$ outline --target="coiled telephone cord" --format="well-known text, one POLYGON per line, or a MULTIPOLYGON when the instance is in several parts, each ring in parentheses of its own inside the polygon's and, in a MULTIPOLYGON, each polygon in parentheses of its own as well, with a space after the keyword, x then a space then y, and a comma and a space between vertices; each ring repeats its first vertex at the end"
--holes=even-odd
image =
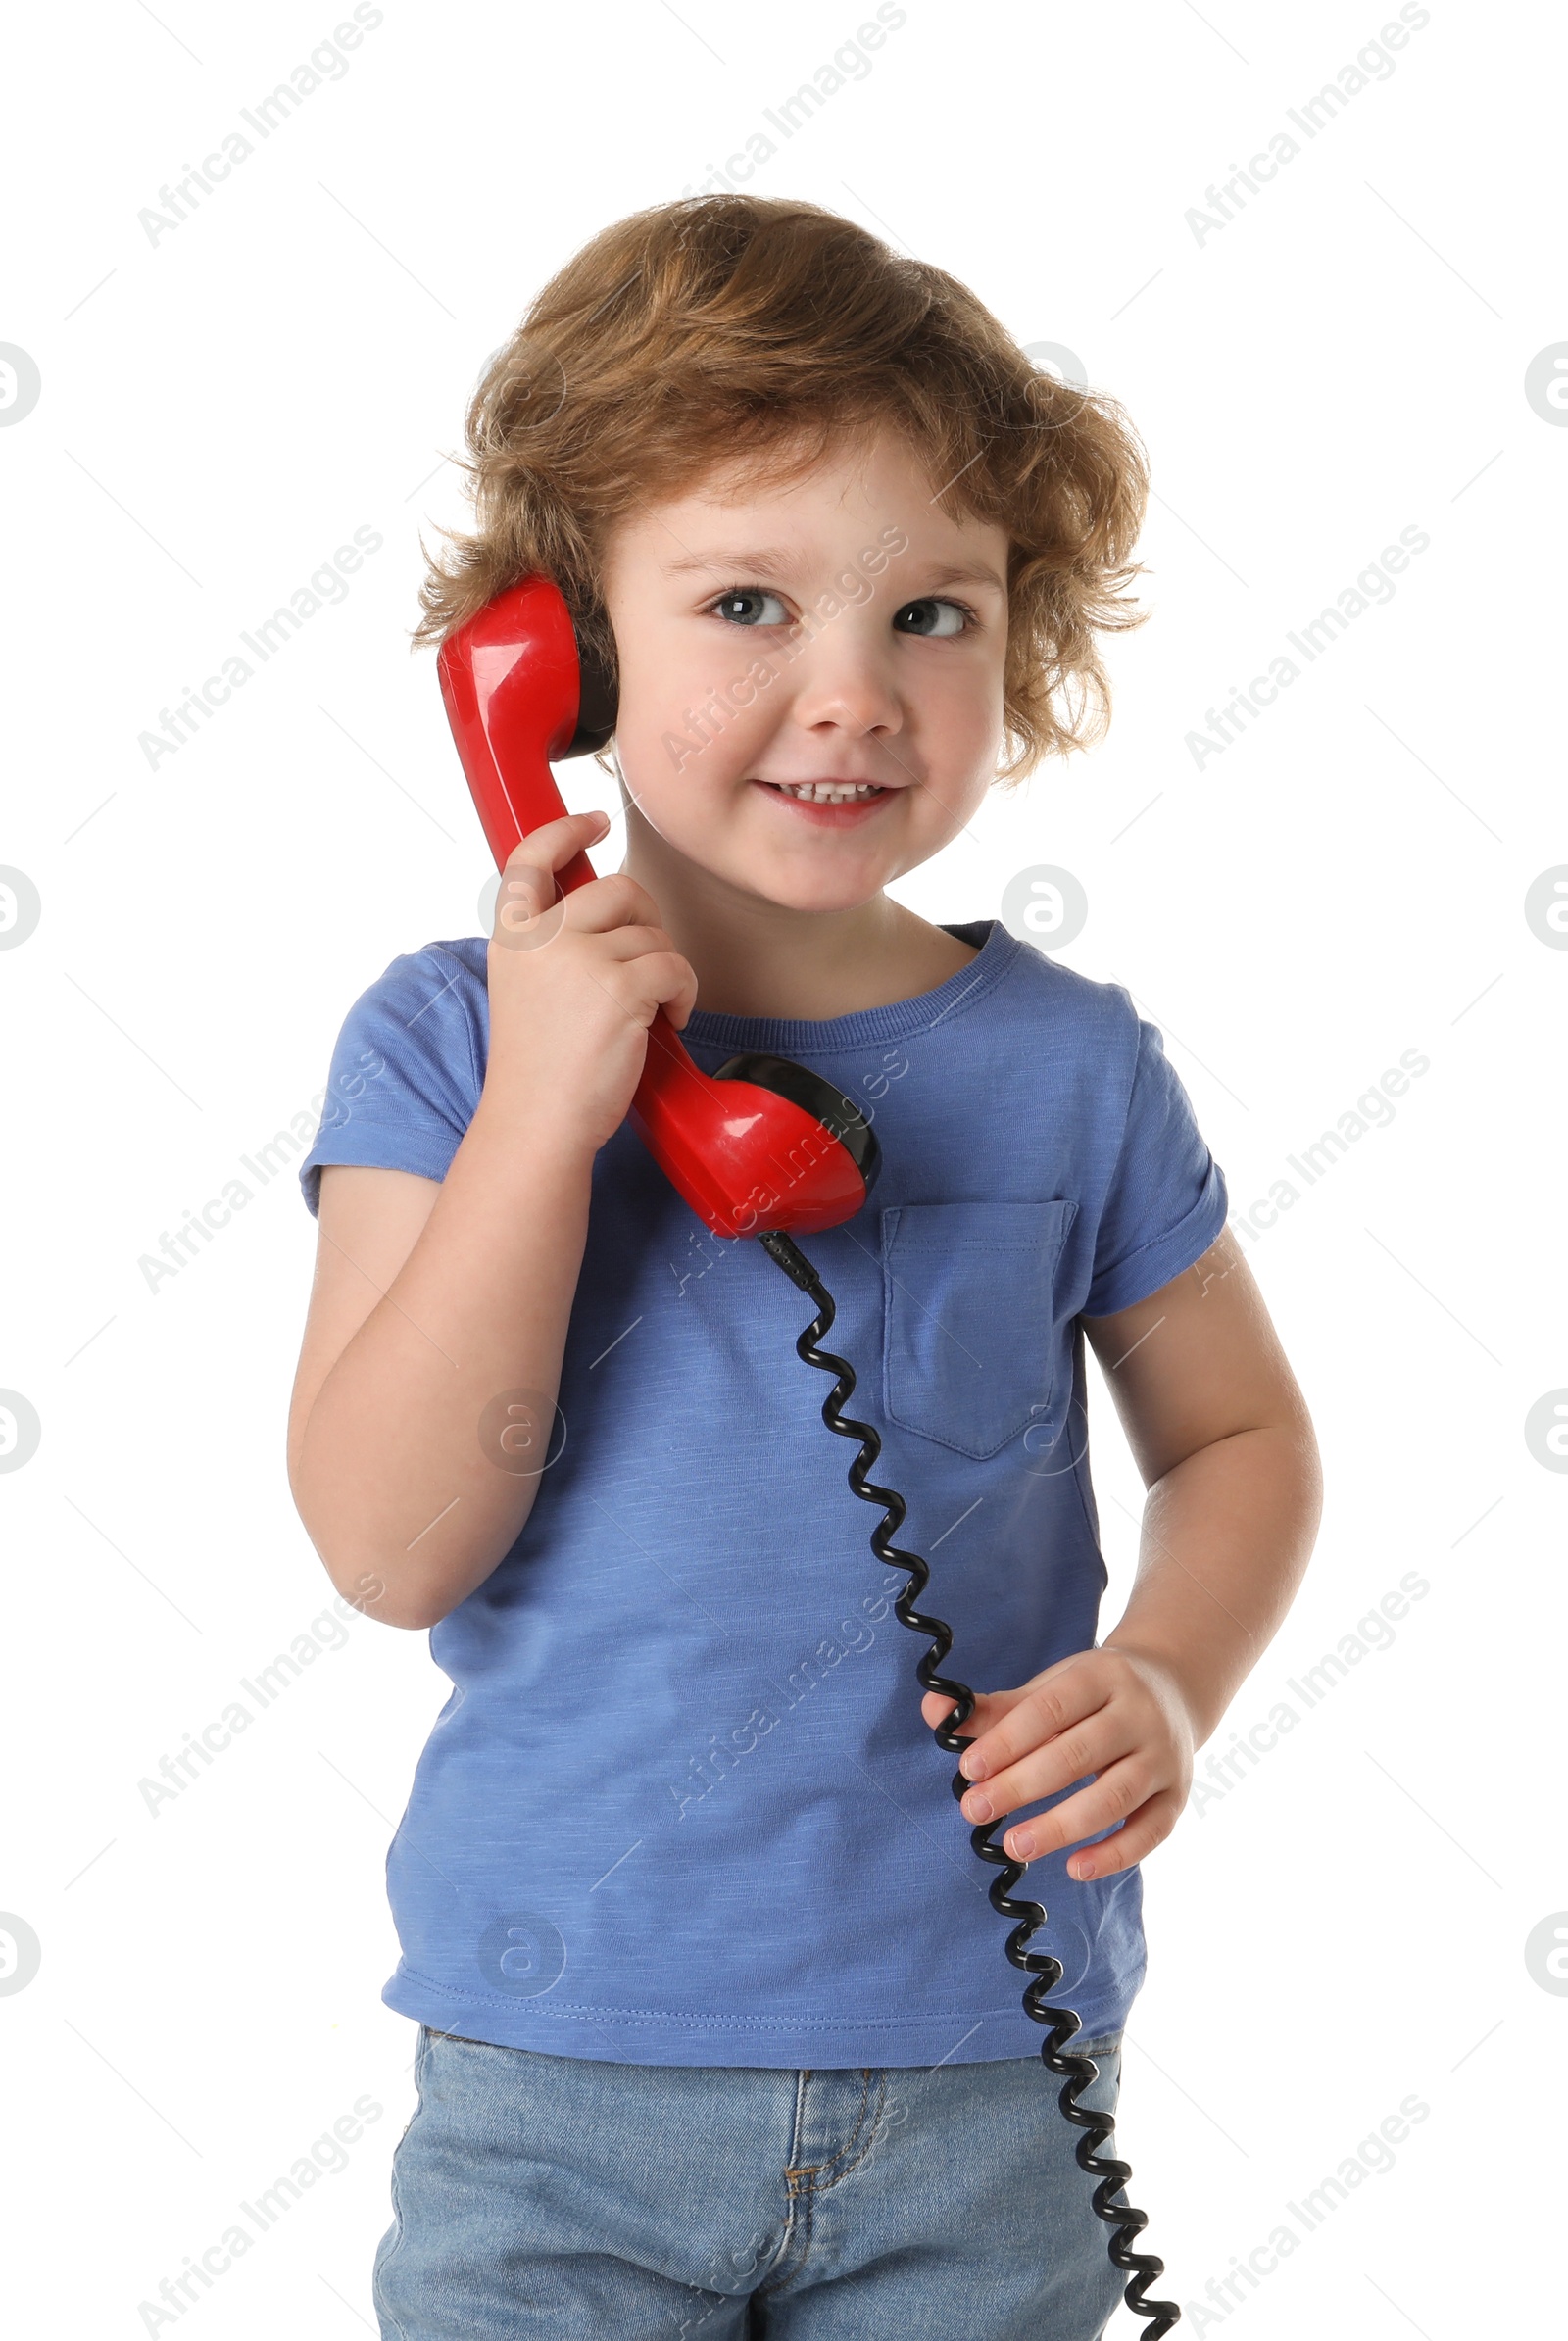
MULTIPOLYGON (((1064 2045, 1082 2029, 1079 2017, 1069 2009, 1047 2001, 1064 1972, 1055 1958, 1024 1948, 1049 1915, 1039 1902, 1009 1899, 1009 1890, 1026 1869, 993 1842, 990 1824, 970 1828, 971 1849, 1000 1872, 988 1893, 998 1914, 1018 1922, 1004 1945, 1009 1961, 1032 1977, 1022 2001, 1030 2019, 1051 2028, 1041 2048, 1042 2061, 1065 2082, 1057 2101, 1067 2120, 1085 2132, 1074 2147, 1079 2166, 1099 2182, 1092 2197, 1095 2214, 1114 2230, 1107 2239, 1108 2257, 1119 2269, 1132 2272, 1123 2294, 1127 2308, 1149 2320, 1149 2341, 1159 2341, 1181 2318, 1176 2303, 1146 2300, 1149 2285, 1165 2271, 1162 2260, 1129 2247, 1148 2222, 1146 2214, 1126 2203, 1113 2207, 1109 2197, 1133 2175, 1128 2163, 1097 2152, 1115 2127, 1111 2120, 1076 2102, 1098 2074, 1094 2059, 1067 2052, 1064 2045)), ((938 1745, 956 1758, 972 1743, 954 1730, 969 1720, 977 1701, 971 1688, 933 1671, 953 1646, 952 1629, 910 1606, 930 1581, 927 1561, 893 1545, 889 1538, 904 1523, 907 1506, 900 1494, 868 1481, 882 1444, 875 1428, 841 1413, 857 1383, 848 1361, 816 1346, 836 1319, 836 1306, 817 1273, 786 1232, 761 1233, 759 1241, 796 1286, 814 1300, 819 1314, 796 1341, 801 1360, 838 1378, 820 1411, 829 1430, 861 1442, 847 1474, 855 1495, 884 1507, 884 1518, 870 1531, 870 1545, 880 1559, 905 1569, 911 1579, 893 1603, 901 1624, 933 1639, 915 1667, 921 1685, 956 1702, 956 1712, 933 1729, 938 1745)), ((959 1799, 970 1783, 956 1771, 950 1785, 959 1799)))

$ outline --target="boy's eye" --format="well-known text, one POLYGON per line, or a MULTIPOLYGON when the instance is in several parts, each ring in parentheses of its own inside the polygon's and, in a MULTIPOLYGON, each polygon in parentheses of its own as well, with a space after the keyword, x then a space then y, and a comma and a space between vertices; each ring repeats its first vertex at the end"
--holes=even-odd
POLYGON ((756 614, 750 606, 771 603, 782 610, 783 607, 780 597, 760 588, 747 588, 730 591, 711 607, 712 613, 728 621, 742 625, 773 625, 790 623, 787 613, 777 617, 756 614))
MULTIPOLYGON (((965 632, 973 621, 973 613, 965 604, 940 597, 924 597, 906 604, 895 614, 894 625, 900 630, 928 638, 949 638, 965 632)), ((779 595, 759 587, 734 588, 710 606, 710 613, 729 623, 744 626, 776 626, 794 623, 779 595)))
POLYGON ((953 636, 964 631, 970 614, 965 606, 949 600, 930 597, 908 603, 895 615, 895 625, 918 635, 941 637, 953 636), (906 626, 903 625, 906 619, 914 621, 906 626))

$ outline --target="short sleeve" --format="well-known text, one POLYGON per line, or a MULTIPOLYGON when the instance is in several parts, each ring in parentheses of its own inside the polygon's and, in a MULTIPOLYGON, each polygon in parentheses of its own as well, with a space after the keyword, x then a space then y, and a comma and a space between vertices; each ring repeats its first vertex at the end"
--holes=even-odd
POLYGON ((307 1208, 318 1215, 321 1168, 341 1164, 403 1170, 437 1181, 444 1179, 479 1101, 487 1028, 482 938, 471 944, 432 944, 397 958, 349 1009, 332 1054, 319 1126, 298 1175, 307 1208))
POLYGON ((1199 1129, 1186 1090, 1165 1056, 1161 1035, 1153 1025, 1139 1018, 1137 1050, 1125 1123, 1097 1232, 1092 1279, 1083 1313, 1092 1316, 1109 1315, 1147 1297, 1202 1256, 1224 1228, 1229 1205, 1224 1178, 1199 1129))

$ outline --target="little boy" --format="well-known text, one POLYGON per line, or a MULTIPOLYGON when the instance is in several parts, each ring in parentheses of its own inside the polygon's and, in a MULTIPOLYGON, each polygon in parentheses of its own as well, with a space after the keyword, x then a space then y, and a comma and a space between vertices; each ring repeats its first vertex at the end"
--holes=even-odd
POLYGON ((960 835, 994 784, 1093 736, 1105 705, 1097 634, 1134 621, 1121 598, 1147 488, 1140 446, 1117 408, 1042 375, 966 289, 809 204, 722 196, 665 205, 608 228, 555 277, 486 373, 469 415, 477 524, 430 574, 420 636, 437 641, 519 575, 550 574, 619 687, 613 759, 626 822, 622 867, 560 898, 554 874, 608 834, 608 815, 574 813, 529 833, 508 863, 494 936, 433 943, 395 960, 350 1010, 332 1068, 353 1109, 323 1129, 301 1174, 321 1241, 290 1422, 290 1484, 333 1583, 374 1618, 422 1631, 451 1684, 387 1860, 402 1958, 382 1996, 418 2024, 417 2109, 399 2146, 374 2296, 387 2340, 767 2335, 1089 2341, 1121 2297, 1101 2222, 968 1829, 993 1818, 1050 1917, 1029 1947, 1053 1954, 1099 2075, 1081 2103, 1114 2113, 1123 2024, 1145 1974, 1139 1861, 1173 1830, 1201 1745, 1281 1622, 1311 1548, 1319 1488, 1308 1415, 1226 1223, 1225 1189, 1157 1035, 1121 989, 1077 975, 989 919, 931 925, 885 892, 960 835), (954 1627, 952 1673, 981 1685, 959 1808, 932 1731, 954 1709, 914 1677, 924 1643, 892 1614, 908 1575, 878 1560, 796 1341, 811 1309, 756 1242, 712 1239, 658 1169, 625 1117, 661 1003, 708 1072, 741 1049, 794 1057, 865 1104, 884 1167, 861 1212, 803 1244, 838 1303, 831 1341, 859 1378, 849 1407, 883 1438, 874 1478, 908 1501, 899 1542, 932 1561, 928 1609, 954 1627), (1138 1579, 1124 1615, 1097 1646, 1102 1565, 1085 1445, 1085 1336, 1106 1374, 1149 1491, 1138 1579))

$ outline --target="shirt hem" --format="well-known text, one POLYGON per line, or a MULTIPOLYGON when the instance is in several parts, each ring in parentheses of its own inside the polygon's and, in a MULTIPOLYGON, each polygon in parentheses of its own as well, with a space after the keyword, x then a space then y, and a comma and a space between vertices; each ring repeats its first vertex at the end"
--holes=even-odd
POLYGON ((1176 1226, 1095 1279, 1080 1314, 1092 1317, 1110 1315, 1146 1299, 1202 1257, 1226 1227, 1228 1215, 1228 1191, 1223 1173, 1212 1157, 1199 1200, 1176 1226))
POLYGON ((320 1171, 331 1166, 396 1169, 442 1183, 447 1176, 459 1142, 448 1129, 406 1121, 395 1124, 378 1123, 360 1116, 350 1128, 318 1134, 307 1158, 299 1165, 298 1178, 304 1199, 313 1216, 318 1217, 320 1171))
MULTIPOLYGON (((914 2067, 990 2062, 1039 2055, 1049 2031, 1018 2008, 946 2013, 916 2018, 775 2020, 647 2011, 550 2010, 539 2003, 453 1991, 402 1963, 380 1994, 384 2005, 425 2026, 486 2043, 573 2058, 663 2066, 814 2069, 914 2067)), ((1120 2032, 1143 1977, 1127 1989, 1081 2005, 1069 1996, 1085 2043, 1120 2032)))

